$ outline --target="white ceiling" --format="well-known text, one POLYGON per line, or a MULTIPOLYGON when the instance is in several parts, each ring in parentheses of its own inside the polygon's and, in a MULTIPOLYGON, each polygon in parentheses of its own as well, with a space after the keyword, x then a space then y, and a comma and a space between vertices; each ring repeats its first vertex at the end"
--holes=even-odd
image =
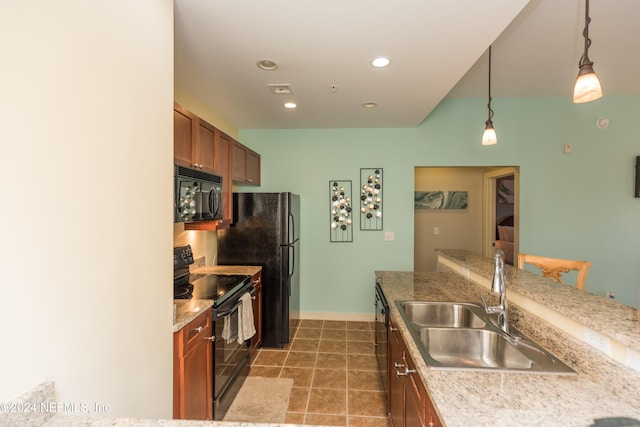
MULTIPOLYGON (((584 0, 348 0, 268 0, 249 2, 225 0, 175 0, 175 81, 180 88, 195 96, 237 127, 246 129, 415 127, 421 123, 444 97, 487 97, 487 47, 492 44, 492 97, 565 96, 570 99, 577 71, 577 64, 583 49, 584 0), (368 62, 379 54, 391 58, 392 64, 384 69, 373 69, 368 62), (292 95, 272 94, 267 84, 290 84, 294 89, 292 95), (270 59, 280 64, 276 71, 262 71, 255 65, 259 59, 270 59), (291 99, 298 104, 297 110, 286 110, 281 105, 291 99), (378 108, 364 109, 361 105, 366 102, 377 102, 378 108)), ((589 30, 592 41, 589 55, 601 80, 604 94, 640 93, 640 57, 638 53, 640 0, 592 0, 590 4, 591 23, 589 30)))

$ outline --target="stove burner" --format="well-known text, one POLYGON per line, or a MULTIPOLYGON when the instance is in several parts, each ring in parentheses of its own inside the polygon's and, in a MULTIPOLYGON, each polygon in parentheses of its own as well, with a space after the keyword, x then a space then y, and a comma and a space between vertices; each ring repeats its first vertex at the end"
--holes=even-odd
POLYGON ((182 286, 176 287, 174 289, 174 299, 190 299, 192 296, 194 286, 191 284, 187 284, 182 286))

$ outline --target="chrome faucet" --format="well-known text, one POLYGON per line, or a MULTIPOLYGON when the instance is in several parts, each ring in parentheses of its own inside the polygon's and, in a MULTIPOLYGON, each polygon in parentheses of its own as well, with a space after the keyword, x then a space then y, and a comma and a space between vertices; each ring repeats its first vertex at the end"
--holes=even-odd
POLYGON ((497 314, 497 326, 501 328, 506 334, 510 334, 509 330, 508 313, 508 307, 506 295, 506 287, 504 265, 504 252, 499 248, 495 253, 494 258, 494 271, 491 288, 492 292, 500 294, 499 305, 497 306, 488 306, 484 298, 481 297, 486 313, 497 314))

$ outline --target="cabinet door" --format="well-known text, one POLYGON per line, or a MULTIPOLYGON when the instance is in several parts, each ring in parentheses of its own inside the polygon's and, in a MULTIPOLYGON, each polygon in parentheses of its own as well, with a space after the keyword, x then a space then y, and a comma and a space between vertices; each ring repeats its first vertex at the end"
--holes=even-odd
POLYGON ((230 137, 220 132, 216 132, 215 139, 215 173, 223 178, 223 224, 227 227, 232 223, 233 215, 233 194, 231 170, 232 141, 230 137))
POLYGON ((405 362, 407 375, 405 377, 405 425, 407 427, 418 427, 426 425, 425 406, 425 401, 426 391, 421 381, 417 376, 415 365, 408 353, 405 353, 405 362))
POLYGON ((202 170, 209 173, 214 173, 214 138, 215 128, 186 109, 179 105, 174 103, 174 162, 183 166, 202 170))
POLYGON ((183 363, 184 389, 183 388, 184 397, 183 419, 197 419, 202 420, 211 419, 210 413, 213 401, 209 398, 210 394, 210 384, 212 380, 210 372, 212 350, 210 344, 203 343, 199 345, 184 357, 183 363))
POLYGON ((242 183, 246 182, 247 154, 247 149, 241 144, 234 140, 232 150, 232 174, 233 180, 242 183))
POLYGON ((173 413, 175 419, 199 419, 203 420, 212 419, 213 415, 213 408, 212 404, 213 396, 213 352, 211 339, 213 335, 212 314, 211 310, 207 310, 180 330, 174 334, 174 404, 173 413))
POLYGON ((197 118, 187 110, 176 104, 174 107, 174 162, 186 167, 193 167, 192 160, 194 153, 194 149, 193 142, 195 138, 195 131, 197 118))
POLYGON ((198 133, 196 142, 195 157, 195 163, 198 168, 208 173, 215 173, 214 144, 215 146, 215 128, 200 118, 197 122, 198 133))
POLYGON ((396 373, 404 368, 404 344, 397 330, 393 327, 393 323, 390 318, 389 323, 389 332, 388 336, 389 344, 389 355, 388 359, 389 363, 389 394, 388 398, 389 404, 389 415, 392 427, 404 427, 405 400, 404 391, 404 379, 396 373))
POLYGON ((261 159, 259 154, 249 149, 237 141, 233 141, 232 164, 232 175, 235 182, 246 184, 260 185, 260 163, 261 159))
POLYGON ((261 184, 260 155, 250 150, 247 150, 247 162, 246 171, 247 175, 246 178, 248 183, 255 185, 259 185, 261 184))

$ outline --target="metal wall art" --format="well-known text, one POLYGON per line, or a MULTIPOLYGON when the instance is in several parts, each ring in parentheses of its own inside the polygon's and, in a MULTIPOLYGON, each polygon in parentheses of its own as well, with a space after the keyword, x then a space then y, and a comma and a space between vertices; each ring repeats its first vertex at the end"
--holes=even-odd
POLYGON ((353 242, 352 212, 351 199, 352 184, 352 180, 332 180, 329 182, 330 196, 330 242, 353 242))
POLYGON ((361 205, 360 212, 360 230, 383 230, 383 225, 382 213, 383 207, 383 187, 382 182, 383 172, 383 168, 360 168, 361 189, 360 200, 361 205))

